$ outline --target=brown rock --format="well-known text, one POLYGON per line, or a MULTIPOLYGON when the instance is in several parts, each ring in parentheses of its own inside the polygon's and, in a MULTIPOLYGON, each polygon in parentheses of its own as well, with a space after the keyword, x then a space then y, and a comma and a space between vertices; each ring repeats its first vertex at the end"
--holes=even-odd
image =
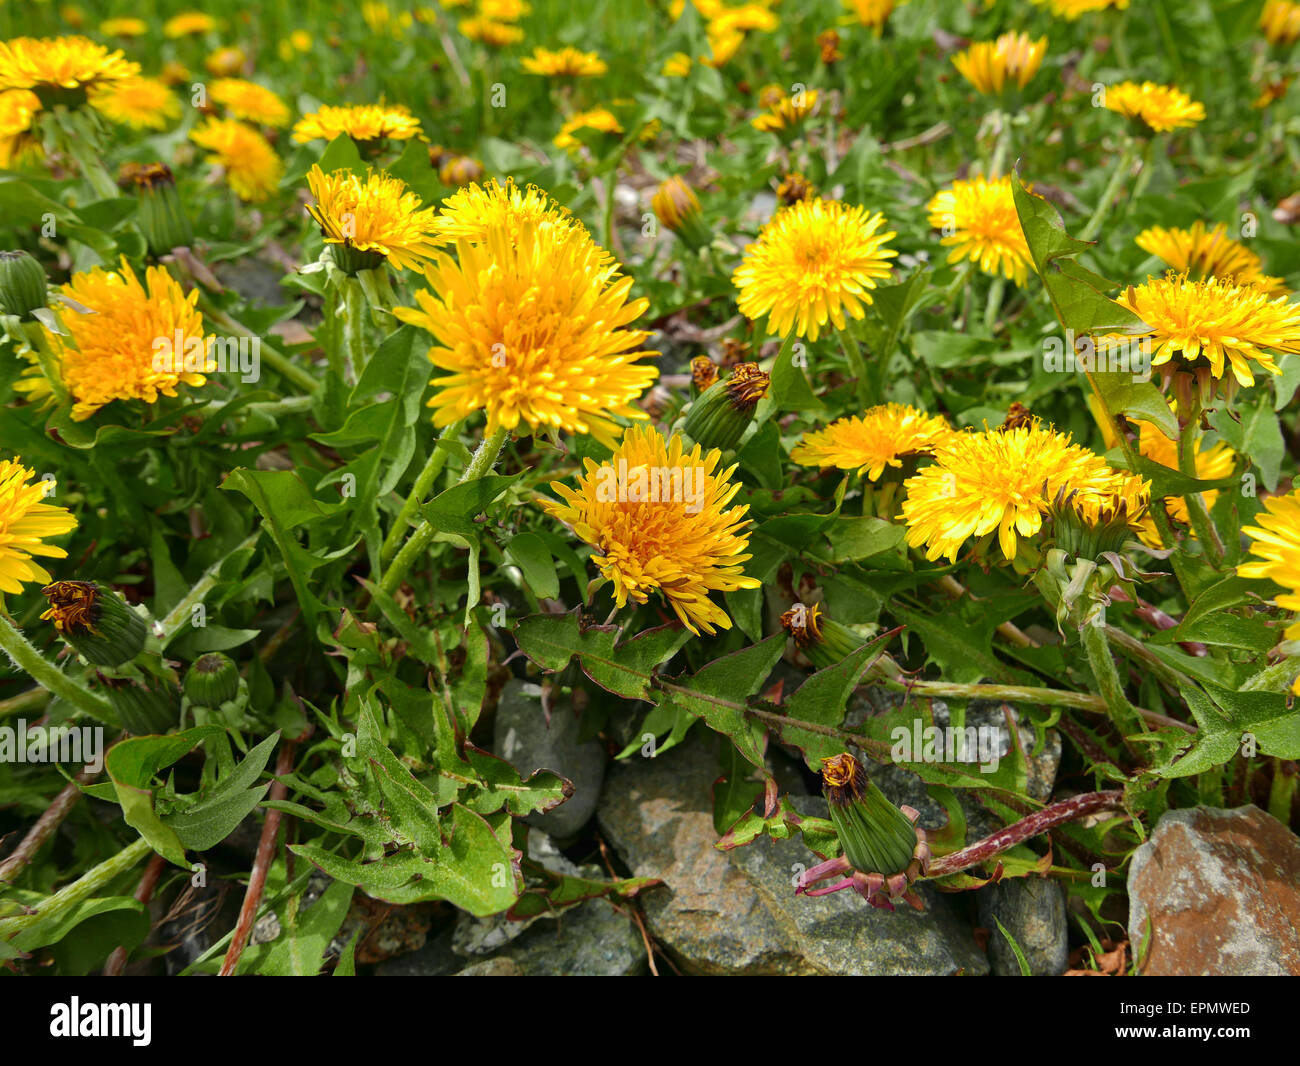
POLYGON ((1233 810, 1200 807, 1168 812, 1160 820, 1150 840, 1135 851, 1128 877, 1130 901, 1129 935, 1144 975, 1300 975, 1300 840, 1281 823, 1252 805, 1233 810))

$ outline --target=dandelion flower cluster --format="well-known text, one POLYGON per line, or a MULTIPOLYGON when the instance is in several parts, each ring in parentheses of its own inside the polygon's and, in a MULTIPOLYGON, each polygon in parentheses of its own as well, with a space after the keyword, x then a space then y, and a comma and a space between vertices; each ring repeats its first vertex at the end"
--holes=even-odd
POLYGON ((565 208, 557 203, 544 191, 533 185, 520 190, 510 179, 504 185, 493 179, 484 185, 470 184, 444 200, 442 208, 433 221, 433 228, 439 240, 446 242, 464 241, 473 244, 484 243, 492 232, 504 233, 512 243, 517 243, 521 233, 542 224, 566 230, 572 229, 587 233, 585 227, 565 208))
POLYGON ((584 77, 599 76, 607 73, 608 65, 594 52, 583 52, 576 48, 569 46, 555 52, 541 47, 536 48, 533 55, 522 60, 522 66, 528 73, 552 77, 584 77))
POLYGON ((351 249, 365 257, 375 256, 374 265, 384 258, 397 270, 408 268, 421 271, 435 253, 436 238, 433 233, 434 208, 424 208, 419 197, 400 180, 386 174, 371 172, 362 177, 345 168, 326 174, 315 164, 308 175, 308 185, 315 202, 306 209, 320 226, 326 243, 351 249))
POLYGON ((20 459, 0 460, 0 593, 19 594, 24 583, 48 584, 52 577, 33 557, 66 558, 65 549, 43 543, 46 538, 58 536, 75 528, 78 523, 70 511, 63 507, 42 503, 51 484, 44 480, 29 483, 35 476, 35 470, 23 466, 20 459))
POLYGON ((1047 5, 1052 15, 1074 21, 1084 15, 1109 9, 1124 10, 1129 7, 1129 0, 1033 0, 1040 6, 1047 5))
POLYGON ((282 127, 288 124, 290 116, 289 108, 276 93, 254 82, 238 78, 224 78, 214 81, 209 90, 212 101, 221 106, 235 118, 271 127, 282 127))
POLYGON ((1197 221, 1189 229, 1152 227, 1137 235, 1136 242, 1139 247, 1162 260, 1170 268, 1179 273, 1187 273, 1194 278, 1214 277, 1240 285, 1258 285, 1271 296, 1285 295, 1289 291, 1282 279, 1263 274, 1261 258, 1241 243, 1227 236, 1227 227, 1221 223, 1208 230, 1204 222, 1197 221))
POLYGON ((97 87, 139 76, 140 65, 128 60, 121 51, 113 51, 83 36, 69 36, 52 38, 36 38, 22 37, 0 42, 0 89, 30 89, 47 102, 75 101, 77 95, 97 87))
POLYGON ((859 320, 872 300, 869 290, 891 273, 889 261, 899 254, 886 243, 897 235, 893 231, 881 232, 886 224, 881 213, 868 214, 864 208, 821 199, 807 199, 778 211, 759 233, 756 242, 746 246, 744 260, 731 279, 739 291, 738 308, 748 318, 755 321, 767 315, 769 333, 785 337, 792 332, 814 342, 830 322, 838 330, 846 327, 846 314, 859 320))
POLYGON ((268 199, 274 192, 284 172, 283 163, 269 143, 257 130, 239 121, 209 118, 205 123, 191 131, 190 138, 212 153, 208 161, 224 168, 229 185, 240 198, 249 202, 258 202, 268 199))
POLYGON ((164 82, 155 78, 137 77, 108 84, 90 94, 90 104, 112 121, 136 129, 162 130, 181 116, 181 105, 175 94, 164 82))
POLYGON ((395 140, 407 140, 422 136, 420 122, 405 106, 381 104, 366 105, 323 106, 317 111, 306 115, 293 127, 292 138, 295 143, 308 143, 315 140, 331 141, 341 134, 346 134, 355 141, 363 144, 384 139, 395 140))
POLYGON ((953 58, 954 65, 966 80, 980 93, 986 95, 999 95, 1010 81, 1022 90, 1038 71, 1047 50, 1048 40, 1045 36, 1035 41, 1028 34, 1011 32, 1002 35, 992 42, 977 42, 953 58))
POLYGON ((731 619, 709 598, 711 592, 759 588, 760 582, 744 575, 743 564, 748 561, 747 506, 731 504, 741 485, 730 480, 736 466, 720 469, 721 453, 716 449, 704 454, 698 444, 685 453, 680 435, 669 440, 651 427, 632 427, 610 459, 602 466, 587 458, 576 490, 556 481, 551 487, 562 500, 544 502, 545 511, 570 527, 579 538, 597 549, 593 559, 604 578, 612 583, 616 605, 644 604, 658 590, 685 626, 696 634, 731 628, 731 619))
POLYGON ((766 113, 756 116, 752 121, 752 127, 763 132, 782 132, 794 128, 815 112, 819 97, 817 89, 806 89, 789 96, 781 93, 768 101, 766 113))
POLYGON ((1192 127, 1205 118, 1204 106, 1175 87, 1160 85, 1149 81, 1141 83, 1127 81, 1106 88, 1104 98, 1105 107, 1128 118, 1140 120, 1154 132, 1166 132, 1180 128, 1192 127))
POLYGON ((904 404, 890 403, 869 409, 861 416, 842 418, 819 430, 806 433, 791 453, 791 460, 799 465, 857 470, 871 481, 879 480, 887 467, 901 468, 905 457, 934 454, 936 448, 953 433, 944 417, 930 415, 904 404))
POLYGON ((969 180, 958 180, 934 196, 928 206, 930 224, 944 233, 941 243, 951 249, 946 260, 952 265, 967 260, 978 265, 982 272, 995 276, 999 273, 1023 287, 1032 260, 1015 205, 1010 175, 992 179, 979 176, 969 180))

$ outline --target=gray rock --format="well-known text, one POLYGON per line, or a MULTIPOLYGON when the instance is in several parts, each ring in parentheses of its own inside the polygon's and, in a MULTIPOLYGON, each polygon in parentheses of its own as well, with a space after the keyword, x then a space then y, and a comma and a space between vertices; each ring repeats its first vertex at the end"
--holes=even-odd
MULTIPOLYGON (((658 876, 666 885, 639 896, 651 932, 686 972, 709 974, 985 973, 988 965, 974 944, 973 932, 959 921, 949 902, 924 889, 925 914, 875 911, 851 891, 811 899, 794 896, 793 881, 799 867, 818 861, 798 839, 775 842, 764 839, 724 854, 713 847, 718 837, 711 820, 711 787, 719 772, 712 737, 693 736, 678 747, 653 759, 633 758, 612 767, 597 816, 602 832, 637 876, 658 876)), ((794 798, 797 810, 825 815, 825 802, 813 796, 794 798)))
POLYGON ((644 944, 631 919, 606 900, 596 899, 564 909, 556 915, 540 918, 496 957, 510 959, 524 976, 628 976, 640 974, 648 968, 644 944))
POLYGON ((473 964, 458 972, 453 976, 525 976, 523 972, 514 961, 506 957, 496 957, 473 964))
POLYGON ((436 935, 428 939, 422 948, 411 953, 389 959, 379 964, 374 971, 376 976, 406 977, 411 976, 443 976, 455 974, 465 966, 465 960, 452 950, 452 928, 449 924, 436 935))
POLYGON ((992 973, 997 976, 1019 976, 1021 972, 1012 948, 997 926, 998 920, 1023 951, 1032 976, 1055 976, 1065 972, 1068 956, 1068 933, 1064 892, 1058 882, 1038 877, 1009 879, 980 889, 977 894, 981 924, 989 931, 988 954, 992 973))
POLYGON ((605 751, 597 740, 579 741, 580 722, 567 707, 556 708, 548 725, 541 706, 539 687, 512 678, 502 689, 496 712, 493 751, 509 762, 525 777, 540 768, 555 771, 571 781, 575 790, 571 798, 549 813, 528 815, 525 821, 560 839, 574 836, 591 817, 599 800, 605 769, 605 751))
POLYGON ((1170 811, 1162 816, 1150 838, 1133 853, 1127 881, 1130 900, 1129 938, 1143 975, 1300 975, 1300 839, 1277 820, 1252 805, 1232 810, 1199 807, 1170 811))

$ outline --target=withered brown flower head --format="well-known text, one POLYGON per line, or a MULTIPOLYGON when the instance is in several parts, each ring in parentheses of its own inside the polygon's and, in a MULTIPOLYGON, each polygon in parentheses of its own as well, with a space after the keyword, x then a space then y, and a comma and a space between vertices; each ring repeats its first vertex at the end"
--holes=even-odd
POLYGON ((829 803, 842 806, 860 797, 866 789, 867 775, 861 764, 851 753, 846 752, 839 755, 822 759, 822 777, 829 803))
POLYGON ((835 29, 827 29, 818 34, 817 39, 821 54, 820 58, 824 64, 831 65, 843 59, 839 48, 841 37, 835 29))
POLYGON ((803 647, 810 643, 821 639, 820 609, 818 605, 807 606, 799 604, 784 612, 781 617, 781 624, 799 647, 803 647))
POLYGON ((752 410, 767 393, 770 383, 770 375, 760 369, 758 363, 744 362, 735 366, 726 384, 727 390, 733 406, 742 411, 752 410))
POLYGON ((118 183, 123 189, 132 187, 150 190, 165 186, 174 186, 175 182, 173 174, 169 167, 160 162, 146 163, 129 162, 120 167, 118 183))
POLYGON ((776 194, 781 203, 788 206, 814 197, 816 193, 816 188, 802 173, 794 172, 785 175, 777 189, 776 194))
POLYGON ((713 384, 718 379, 718 367, 707 355, 700 355, 693 358, 691 362, 691 375, 693 383, 698 392, 702 392, 713 384))
POLYGON ((999 427, 999 431, 1007 431, 1032 426, 1034 421, 1033 415, 1028 408, 1018 402, 1014 402, 1009 406, 1006 419, 1003 424, 999 427))
POLYGON ((93 582, 62 580, 42 587, 42 591, 51 606, 41 616, 42 620, 51 620, 59 632, 66 633, 95 633, 99 615, 99 587, 93 582))

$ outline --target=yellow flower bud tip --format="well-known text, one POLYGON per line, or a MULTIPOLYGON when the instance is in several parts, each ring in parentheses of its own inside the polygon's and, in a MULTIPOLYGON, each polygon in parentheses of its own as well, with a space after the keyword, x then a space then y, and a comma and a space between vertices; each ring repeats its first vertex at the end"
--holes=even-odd
POLYGON ((652 208, 659 221, 669 229, 675 231, 681 228, 687 218, 700 213, 700 203, 694 192, 680 176, 674 176, 662 182, 652 199, 652 208))

